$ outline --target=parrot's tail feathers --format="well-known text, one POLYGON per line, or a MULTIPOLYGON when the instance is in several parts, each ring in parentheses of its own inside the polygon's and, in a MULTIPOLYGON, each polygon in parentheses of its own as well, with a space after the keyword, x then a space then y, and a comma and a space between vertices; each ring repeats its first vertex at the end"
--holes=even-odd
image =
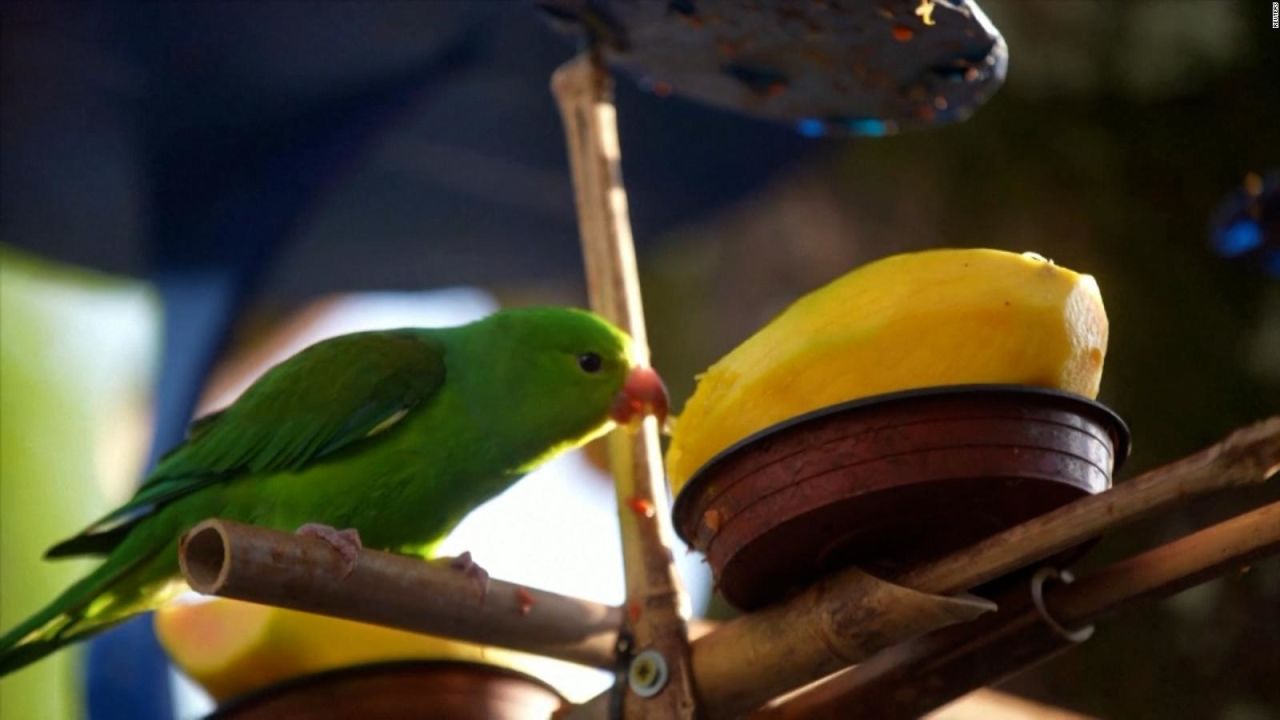
POLYGON ((44 555, 45 559, 55 559, 67 557, 86 555, 104 555, 109 553, 120 544, 133 528, 133 525, 122 525, 105 532, 85 532, 63 541, 49 548, 44 555))
POLYGON ((172 499, 176 494, 165 485, 157 484, 162 492, 157 493, 153 487, 149 495, 143 496, 147 489, 140 490, 133 500, 99 519, 77 535, 57 543, 45 552, 45 560, 81 555, 108 555, 125 540, 139 523, 155 513, 160 503, 172 499), (151 495, 157 496, 156 501, 152 501, 151 495))
POLYGON ((145 553, 135 558, 111 557, 89 575, 74 584, 41 610, 0 637, 0 678, 40 659, 67 644, 104 630, 130 616, 132 612, 122 610, 120 605, 114 602, 99 603, 95 601, 117 587, 121 580, 155 555, 145 553))

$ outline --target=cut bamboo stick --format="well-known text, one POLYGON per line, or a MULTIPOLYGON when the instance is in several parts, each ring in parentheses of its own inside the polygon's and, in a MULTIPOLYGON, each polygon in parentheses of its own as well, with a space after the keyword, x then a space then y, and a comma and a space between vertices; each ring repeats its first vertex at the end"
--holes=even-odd
MULTIPOLYGON (((1031 600, 1030 588, 1025 585, 1001 599, 1001 612, 972 624, 945 629, 894 647, 857 666, 754 716, 760 720, 783 720, 846 716, 852 707, 865 716, 888 719, 916 717, 982 686, 1001 681, 1074 646, 1074 642, 1045 621, 1031 600)), ((1166 596, 1280 552, 1280 503, 1273 503, 1109 566, 1070 584, 1045 584, 1042 594, 1049 617, 1063 629, 1074 630, 1141 600, 1166 596)))
POLYGON ((706 718, 733 718, 748 713, 775 696, 840 670, 894 644, 948 625, 967 622, 996 609, 994 604, 976 597, 947 598, 924 594, 880 580, 853 567, 824 579, 787 601, 726 623, 693 644, 695 682, 702 702, 700 709, 706 718))
MULTIPOLYGON (((639 428, 620 428, 609 437, 610 463, 615 483, 622 538, 627 592, 627 627, 637 650, 655 649, 665 661, 668 679, 656 695, 645 698, 628 691, 622 707, 627 718, 693 718, 695 711, 686 624, 687 604, 670 552, 676 540, 667 509, 671 506, 661 462, 657 420, 648 417, 639 428)), ((591 308, 632 335, 639 362, 648 363, 649 352, 625 190, 621 178, 621 157, 610 76, 599 59, 585 53, 556 70, 551 83, 566 131, 591 308)))
POLYGON ((178 551, 181 570, 194 591, 467 641, 521 650, 606 669, 614 668, 616 632, 622 621, 621 609, 492 579, 484 593, 480 582, 458 570, 412 557, 364 549, 351 572, 344 577, 342 559, 325 541, 214 518, 195 525, 184 537, 178 551))

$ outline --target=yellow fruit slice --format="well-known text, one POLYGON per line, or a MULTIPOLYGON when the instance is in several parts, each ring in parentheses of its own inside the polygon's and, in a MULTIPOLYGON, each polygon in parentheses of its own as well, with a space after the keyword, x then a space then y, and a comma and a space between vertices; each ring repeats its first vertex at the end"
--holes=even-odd
POLYGON ((666 463, 673 490, 678 492, 695 472, 718 453, 754 433, 796 416, 853 399, 912 388, 971 383, 1010 383, 1055 388, 1093 398, 1097 395, 1107 343, 1108 323, 1098 287, 1093 278, 1059 266, 1039 256, 986 249, 933 250, 894 256, 870 263, 805 296, 705 371, 676 423, 666 463))
POLYGON ((584 701, 600 690, 600 672, 570 663, 502 649, 486 647, 372 625, 233 600, 217 599, 193 603, 172 603, 156 612, 155 627, 160 643, 178 667, 220 701, 294 677, 346 666, 392 660, 425 659, 483 662, 524 672, 550 683, 572 701, 584 701))

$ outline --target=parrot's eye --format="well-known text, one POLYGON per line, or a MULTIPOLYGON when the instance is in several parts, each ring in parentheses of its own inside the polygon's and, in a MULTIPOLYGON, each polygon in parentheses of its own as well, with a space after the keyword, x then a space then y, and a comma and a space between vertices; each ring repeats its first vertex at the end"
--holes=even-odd
POLYGON ((598 372, 602 366, 602 360, 600 356, 592 351, 578 355, 577 360, 578 364, 583 371, 592 374, 598 372))

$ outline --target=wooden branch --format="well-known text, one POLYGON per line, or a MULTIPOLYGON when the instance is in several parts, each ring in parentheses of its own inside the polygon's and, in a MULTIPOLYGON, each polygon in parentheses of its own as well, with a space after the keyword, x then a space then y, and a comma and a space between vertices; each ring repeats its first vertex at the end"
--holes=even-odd
MULTIPOLYGON (((665 685, 655 696, 644 698, 633 692, 626 693, 623 705, 625 717, 693 718, 695 711, 686 623, 687 603, 670 553, 675 539, 668 511, 670 504, 662 466, 657 421, 648 417, 638 429, 618 429, 609 438, 611 469, 614 475, 622 538, 627 590, 627 624, 637 650, 653 649, 662 654, 669 675, 665 685)), ((612 95, 612 81, 599 59, 585 53, 555 71, 551 84, 564 123, 574 186, 591 308, 632 335, 639 362, 647 363, 649 353, 625 190, 621 178, 621 154, 612 95)))
MULTIPOLYGON (((1001 600, 1001 612, 972 624, 953 627, 904 643, 754 716, 760 720, 782 720, 835 716, 854 706, 868 718, 912 718, 985 685, 996 683, 1073 646, 1073 641, 1047 624, 1030 599, 1030 588, 1023 585, 1001 600)), ((1280 551, 1280 505, 1279 501, 1202 530, 1165 545, 1103 568, 1072 584, 1045 584, 1043 596, 1050 619, 1072 631, 1119 609, 1147 598, 1162 598, 1280 551)))
POLYGON ((491 579, 484 595, 475 579, 441 564, 384 552, 362 550, 352 573, 342 578, 342 562, 336 552, 324 541, 214 518, 195 525, 183 538, 179 550, 180 567, 190 586, 198 592, 354 620, 405 630, 521 650, 606 669, 614 668, 616 633, 623 620, 621 609, 491 579))
POLYGON ((1108 530, 1200 495, 1235 486, 1262 483, 1280 468, 1280 415, 1238 430, 1219 443, 1193 455, 1145 473, 1106 492, 1077 501, 991 537, 964 550, 892 577, 893 582, 925 592, 945 594, 966 590, 1095 537, 1108 530))
POLYGON ((1127 605, 1144 599, 1166 597, 1262 558, 1280 554, 1280 502, 1274 502, 1091 573, 1076 583, 1052 586, 1043 595, 1050 616, 1066 626, 1085 624, 1127 605))

